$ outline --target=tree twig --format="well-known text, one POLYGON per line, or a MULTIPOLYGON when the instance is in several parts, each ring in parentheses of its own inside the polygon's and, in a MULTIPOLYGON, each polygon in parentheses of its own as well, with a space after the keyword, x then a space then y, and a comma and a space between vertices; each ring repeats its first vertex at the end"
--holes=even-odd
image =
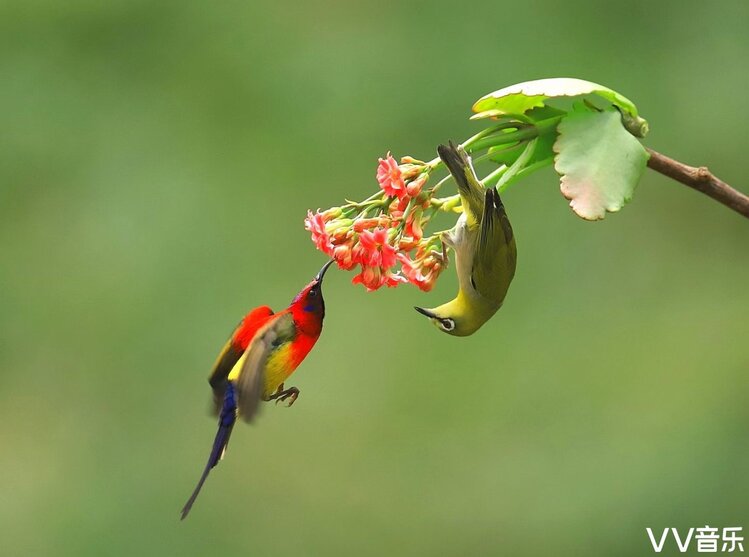
POLYGON ((749 219, 749 197, 733 188, 712 174, 707 167, 692 167, 670 158, 649 148, 646 148, 650 156, 647 165, 651 169, 685 185, 701 192, 730 208, 749 219))

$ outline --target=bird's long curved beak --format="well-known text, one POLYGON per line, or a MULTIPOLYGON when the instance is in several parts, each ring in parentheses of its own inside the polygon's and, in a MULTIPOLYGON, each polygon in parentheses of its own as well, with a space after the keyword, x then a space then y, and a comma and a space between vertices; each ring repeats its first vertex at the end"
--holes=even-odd
POLYGON ((319 283, 321 283, 323 279, 325 274, 329 268, 334 262, 334 260, 332 259, 326 263, 319 272, 315 278, 315 280, 319 283))
POLYGON ((415 306, 414 305, 414 309, 419 313, 429 318, 434 318, 436 317, 433 313, 426 309, 421 307, 415 306))

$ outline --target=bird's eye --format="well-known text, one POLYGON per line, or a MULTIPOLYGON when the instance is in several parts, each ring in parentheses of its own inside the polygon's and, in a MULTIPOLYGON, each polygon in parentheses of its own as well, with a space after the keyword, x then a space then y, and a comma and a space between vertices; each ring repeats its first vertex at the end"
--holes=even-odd
POLYGON ((448 332, 453 331, 455 328, 455 323, 453 319, 448 318, 440 320, 440 323, 443 329, 444 330, 448 332))
POLYGON ((309 296, 313 297, 317 295, 317 290, 314 288, 309 291, 309 296))

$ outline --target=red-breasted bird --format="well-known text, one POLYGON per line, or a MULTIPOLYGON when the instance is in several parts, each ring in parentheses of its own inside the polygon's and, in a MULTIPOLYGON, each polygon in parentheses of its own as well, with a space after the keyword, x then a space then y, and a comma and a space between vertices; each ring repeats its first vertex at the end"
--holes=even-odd
POLYGON ((250 311, 236 328, 220 353, 209 378, 213 392, 215 409, 219 416, 219 426, 207 464, 195 489, 182 510, 181 519, 187 516, 210 471, 224 456, 237 415, 249 423, 255 415, 261 401, 288 401, 287 405, 291 407, 300 393, 296 387, 284 388, 284 383, 310 352, 321 334, 325 310, 322 288, 323 276, 334 261, 327 262, 314 279, 296 296, 285 310, 275 314, 269 306, 261 306, 250 311))

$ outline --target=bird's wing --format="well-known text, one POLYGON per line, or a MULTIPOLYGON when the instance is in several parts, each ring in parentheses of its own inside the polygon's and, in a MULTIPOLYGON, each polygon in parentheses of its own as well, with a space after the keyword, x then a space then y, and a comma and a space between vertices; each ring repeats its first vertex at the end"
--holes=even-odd
POLYGON ((265 370, 268 359, 273 350, 282 344, 294 339, 295 333, 295 327, 292 313, 279 313, 257 332, 239 361, 236 365, 240 366, 238 377, 236 382, 239 414, 245 422, 250 422, 256 413, 263 395, 265 370))
POLYGON ((476 243, 471 277, 472 285, 481 295, 498 302, 503 300, 515 272, 516 264, 516 248, 513 231, 498 192, 491 187, 486 189, 483 211, 479 233, 476 243))
POLYGON ((209 377, 209 383, 213 391, 213 407, 214 415, 218 415, 222 407, 229 375, 241 357, 247 345, 258 329, 263 325, 274 315, 272 309, 266 306, 262 306, 255 309, 245 316, 235 328, 216 359, 209 377))
POLYGON ((474 171, 469 157, 461 147, 449 142, 449 145, 439 145, 437 149, 440 157, 454 178, 460 194, 462 204, 468 220, 469 226, 479 222, 484 206, 484 189, 474 171))
POLYGON ((221 408, 228 382, 227 378, 232 369, 242 356, 242 351, 234 345, 231 337, 225 344, 220 353, 213 367, 209 378, 209 382, 213 391, 213 411, 214 415, 218 415, 221 408))

